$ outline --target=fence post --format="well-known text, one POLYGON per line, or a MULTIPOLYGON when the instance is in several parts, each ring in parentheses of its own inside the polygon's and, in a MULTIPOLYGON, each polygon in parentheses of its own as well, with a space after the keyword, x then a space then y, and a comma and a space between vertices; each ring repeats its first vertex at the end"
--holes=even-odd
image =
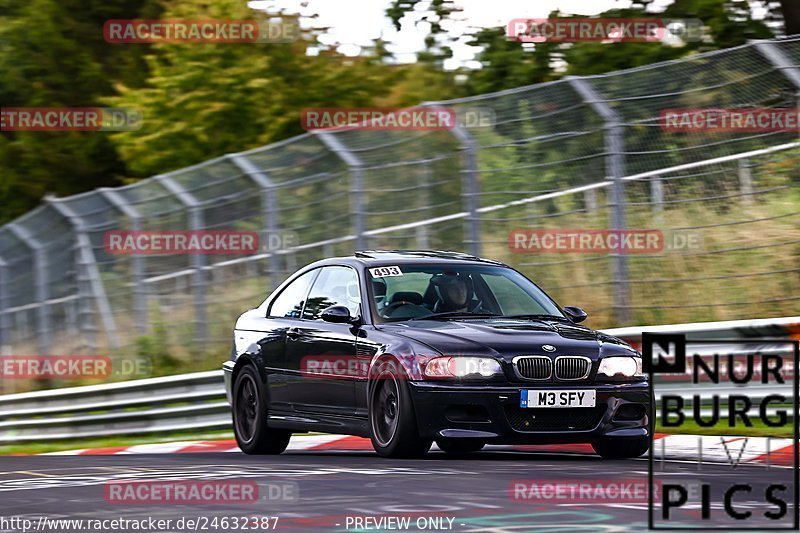
POLYGON ((663 184, 660 176, 654 176, 650 178, 651 192, 651 203, 653 206, 653 211, 658 213, 663 211, 663 205, 664 201, 663 194, 663 184))
POLYGON ((478 172, 477 163, 477 144, 471 134, 461 124, 457 124, 452 130, 454 137, 459 141, 460 147, 464 154, 464 160, 462 172, 462 194, 468 214, 467 221, 467 239, 471 253, 479 257, 481 252, 480 223, 478 215, 479 199, 479 188, 477 176, 478 172))
MULTIPOLYGON (((205 341, 207 337, 206 304, 206 258, 204 254, 197 253, 192 255, 193 279, 193 288, 195 313, 195 333, 196 341, 201 342, 205 341)), ((201 202, 167 174, 153 177, 179 200, 182 205, 188 210, 189 218, 189 226, 192 231, 201 231, 204 226, 204 220, 201 202)))
MULTIPOLYGON (((625 195, 623 179, 624 175, 624 133, 622 127, 623 121, 621 116, 604 100, 600 96, 586 79, 575 77, 568 77, 569 82, 575 90, 581 97, 605 122, 605 131, 604 138, 606 155, 605 159, 606 179, 612 180, 611 196, 612 218, 612 228, 618 231, 626 230, 625 195)), ((613 280, 615 289, 614 300, 614 317, 619 324, 628 323, 630 319, 629 307, 630 303, 628 258, 625 253, 611 254, 614 260, 613 265, 613 280)))
POLYGON ((368 246, 366 236, 364 235, 365 227, 362 192, 363 188, 363 162, 351 151, 332 133, 321 131, 311 132, 330 150, 334 153, 348 166, 350 181, 349 187, 353 230, 355 234, 355 246, 357 250, 365 250, 368 246))
MULTIPOLYGON (((53 196, 47 195, 44 200, 71 223, 76 239, 76 272, 80 289, 83 280, 88 284, 90 294, 97 304, 100 315, 109 345, 112 349, 119 347, 118 333, 112 311, 100 276, 88 231, 80 215, 73 210, 69 206, 53 196)), ((85 330, 91 331, 95 328, 93 320, 85 330)), ((89 347, 93 350, 97 348, 94 342, 89 342, 89 347)), ((89 341, 93 341, 92 337, 88 336, 89 341)))
POLYGON ((759 40, 750 41, 759 53, 760 53, 782 73, 794 86, 796 90, 795 94, 796 100, 796 106, 800 101, 800 68, 788 57, 780 49, 774 42, 759 40))
MULTIPOLYGON (((462 179, 462 198, 468 215, 466 219, 465 240, 469 245, 470 253, 477 256, 481 255, 480 221, 478 214, 479 204, 480 185, 478 179, 478 170, 477 155, 478 145, 474 138, 457 118, 455 124, 451 131, 458 142, 464 157, 461 171, 462 179)), ((428 101, 420 105, 424 107, 429 107, 441 105, 440 103, 428 101)))
POLYGON ((742 158, 738 160, 738 172, 740 184, 740 191, 742 195, 742 203, 748 205, 752 204, 752 196, 753 192, 751 166, 748 158, 742 158))
MULTIPOLYGON (((257 185, 261 192, 261 206, 264 219, 264 236, 265 244, 269 243, 269 236, 276 234, 278 227, 277 219, 278 207, 277 197, 275 193, 275 185, 265 172, 260 169, 248 158, 242 154, 231 154, 227 156, 231 161, 235 165, 257 185)), ((268 278, 270 287, 277 287, 278 254, 272 250, 268 250, 268 278)))
MULTIPOLYGON (((131 257, 134 306, 134 313, 137 331, 142 334, 146 334, 148 329, 147 287, 144 283, 144 264, 145 256, 134 253, 131 257)), ((112 189, 104 188, 97 190, 108 202, 114 206, 130 220, 132 231, 141 231, 141 216, 137 209, 125 199, 123 195, 112 189)))
POLYGON ((595 213, 597 209, 597 194, 595 189, 591 189, 584 192, 584 202, 587 213, 595 213))
POLYGON ((48 263, 44 245, 33 237, 29 230, 15 222, 7 224, 9 231, 29 249, 33 257, 34 267, 34 278, 36 298, 38 303, 37 312, 37 326, 36 324, 38 350, 40 355, 49 355, 51 335, 47 308, 49 296, 49 290, 47 277, 48 263))
MULTIPOLYGON (((424 164, 417 176, 418 189, 421 200, 421 207, 425 208, 423 218, 431 218, 430 208, 428 207, 430 203, 430 194, 431 172, 428 164, 424 164)), ((430 249, 430 227, 426 225, 420 226, 415 230, 416 242, 416 246, 421 249, 430 249)))
POLYGON ((9 308, 8 299, 8 274, 7 263, 0 256, 0 355, 6 354, 11 345, 10 340, 10 331, 7 309, 9 308))

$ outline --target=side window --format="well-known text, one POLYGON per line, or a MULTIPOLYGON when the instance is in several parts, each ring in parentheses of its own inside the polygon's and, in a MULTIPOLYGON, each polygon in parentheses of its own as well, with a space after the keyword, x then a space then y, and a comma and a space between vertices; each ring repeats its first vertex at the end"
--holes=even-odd
POLYGON ((269 309, 267 315, 273 317, 277 317, 300 318, 304 302, 311 283, 319 270, 315 269, 304 274, 295 280, 286 287, 271 304, 269 309))
POLYGON ((303 319, 314 320, 320 319, 322 311, 328 307, 335 305, 342 305, 348 308, 352 316, 359 314, 361 301, 357 275, 356 271, 349 267, 331 266, 322 268, 320 273, 313 285, 303 312, 303 319))

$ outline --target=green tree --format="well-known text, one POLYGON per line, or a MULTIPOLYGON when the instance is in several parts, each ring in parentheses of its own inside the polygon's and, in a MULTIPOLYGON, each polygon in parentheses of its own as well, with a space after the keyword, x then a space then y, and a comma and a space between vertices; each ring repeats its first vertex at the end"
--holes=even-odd
MULTIPOLYGON (((323 49, 316 55, 308 55, 309 48, 317 45, 316 32, 309 32, 295 42, 276 44, 159 44, 154 46, 157 52, 148 58, 150 75, 144 88, 119 87, 121 96, 108 99, 112 105, 140 110, 144 117, 142 130, 117 133, 114 140, 133 173, 142 177, 197 163, 211 157, 262 145, 301 133, 300 118, 303 109, 313 107, 355 107, 372 105, 375 99, 389 94, 390 71, 375 54, 354 58, 345 57, 331 49, 323 49)), ((236 19, 253 18, 255 14, 237 0, 216 0, 212 3, 196 0, 182 0, 171 4, 164 17, 236 19)))
POLYGON ((542 43, 532 47, 524 47, 521 43, 508 39, 506 35, 506 28, 483 28, 473 36, 470 45, 480 46, 482 50, 477 57, 482 66, 468 75, 467 90, 470 94, 479 94, 507 89, 548 81, 557 76, 552 66, 556 47, 553 43, 542 43))
MULTIPOLYGON (((753 19, 747 4, 730 0, 676 0, 661 13, 655 14, 647 10, 653 0, 640 0, 627 9, 614 9, 601 13, 598 17, 615 18, 644 18, 656 16, 671 19, 700 19, 705 25, 707 36, 703 41, 688 42, 681 46, 668 46, 661 43, 639 43, 631 42, 609 43, 591 42, 569 43, 542 43, 528 46, 505 37, 505 28, 484 29, 476 33, 471 44, 483 47, 477 58, 483 64, 481 69, 471 73, 468 88, 471 95, 537 83, 565 75, 591 75, 640 66, 678 58, 697 52, 739 46, 748 40, 774 37, 773 33, 763 21, 753 19), (554 70, 553 63, 560 63, 558 70, 554 70)), ((556 11, 548 15, 552 18, 567 16, 556 11)))
MULTIPOLYGON (((0 6, 0 101, 4 107, 82 107, 97 106, 101 98, 114 93, 114 82, 124 80, 133 85, 141 81, 143 49, 128 50, 111 46, 103 40, 103 22, 110 18, 129 18, 157 11, 149 0, 35 0, 25 3, 2 0, 0 6)), ((47 192, 66 195, 101 186, 118 184, 126 169, 105 132, 18 132, 4 131, 0 137, 0 195, 4 207, 0 221, 7 221, 34 207, 47 192)))

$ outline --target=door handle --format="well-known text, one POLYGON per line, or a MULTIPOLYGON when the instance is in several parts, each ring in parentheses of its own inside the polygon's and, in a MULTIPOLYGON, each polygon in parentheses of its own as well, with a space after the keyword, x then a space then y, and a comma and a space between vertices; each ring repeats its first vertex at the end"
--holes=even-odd
POLYGON ((300 334, 299 330, 296 328, 289 328, 286 333, 287 339, 294 340, 298 338, 299 338, 300 334))

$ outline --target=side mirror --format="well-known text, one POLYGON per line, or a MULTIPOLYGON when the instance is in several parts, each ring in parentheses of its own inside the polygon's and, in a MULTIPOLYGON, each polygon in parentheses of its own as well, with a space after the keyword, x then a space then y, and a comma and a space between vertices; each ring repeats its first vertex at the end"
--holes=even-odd
POLYGON ((340 323, 349 324, 354 322, 354 320, 351 316, 349 310, 346 306, 339 305, 335 305, 322 310, 321 317, 323 321, 334 323, 340 323))
POLYGON ((588 316, 588 315, 584 310, 579 307, 573 306, 565 306, 563 309, 572 322, 577 323, 584 321, 588 316))

